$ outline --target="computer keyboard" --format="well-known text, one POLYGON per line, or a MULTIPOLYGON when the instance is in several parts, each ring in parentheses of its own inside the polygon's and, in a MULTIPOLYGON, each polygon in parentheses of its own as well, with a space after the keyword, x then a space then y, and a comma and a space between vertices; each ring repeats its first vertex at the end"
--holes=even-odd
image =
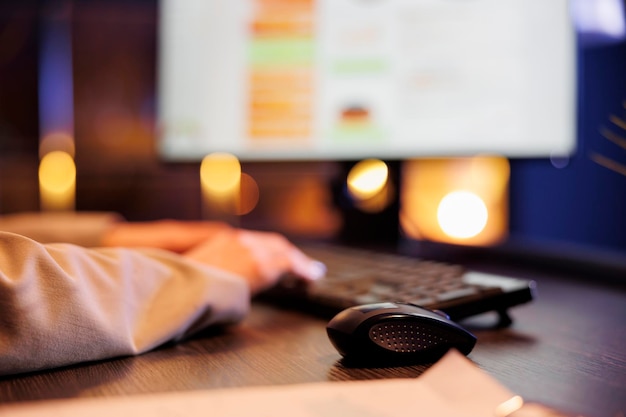
POLYGON ((327 316, 331 316, 348 307, 381 302, 407 302, 434 310, 441 310, 456 320, 491 311, 499 313, 501 326, 511 323, 507 311, 510 307, 531 301, 534 295, 534 282, 508 277, 467 270, 459 265, 420 259, 402 255, 357 248, 325 244, 307 244, 298 246, 308 255, 325 263, 328 269, 327 276, 319 281, 310 283, 291 276, 284 277, 276 286, 262 295, 260 299, 284 306, 327 316))

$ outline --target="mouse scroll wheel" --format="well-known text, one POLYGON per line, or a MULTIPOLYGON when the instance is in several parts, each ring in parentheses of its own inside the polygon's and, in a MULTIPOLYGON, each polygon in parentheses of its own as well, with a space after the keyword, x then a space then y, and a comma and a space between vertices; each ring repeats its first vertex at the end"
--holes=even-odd
POLYGON ((373 325, 369 331, 369 337, 371 341, 383 348, 391 351, 403 353, 413 353, 429 349, 441 344, 446 343, 446 338, 442 335, 433 334, 432 329, 427 332, 417 323, 408 322, 402 323, 394 323, 388 322, 373 325))

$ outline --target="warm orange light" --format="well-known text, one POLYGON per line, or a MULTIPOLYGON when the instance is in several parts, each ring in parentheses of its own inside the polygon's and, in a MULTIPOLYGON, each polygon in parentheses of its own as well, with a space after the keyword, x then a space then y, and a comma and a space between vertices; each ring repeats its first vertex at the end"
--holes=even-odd
POLYGON ((54 151, 47 154, 41 159, 39 167, 40 203, 43 210, 71 210, 74 208, 76 173, 76 168, 72 156, 65 152, 59 151, 54 151))
POLYGON ((437 218, 439 225, 445 234, 453 238, 462 239, 466 239, 474 237, 483 231, 488 221, 488 211, 484 202, 477 194, 467 191, 453 191, 445 196, 439 203, 437 211, 437 218))
POLYGON ((330 188, 326 182, 323 166, 319 166, 319 175, 295 175, 279 187, 272 189, 272 198, 265 199, 258 209, 266 219, 271 223, 271 227, 295 236, 326 239, 335 236, 341 227, 342 219, 339 212, 332 203, 332 196, 330 188))
POLYGON ((241 216, 249 213, 255 209, 259 200, 259 188, 257 182, 248 174, 242 173, 241 164, 237 157, 228 153, 214 153, 205 157, 201 163, 200 174, 204 208, 203 212, 206 217, 217 218, 232 222, 237 221, 231 216, 241 216))
POLYGON ((389 180, 389 171, 387 166, 383 161, 375 159, 366 159, 356 164, 349 172, 347 178, 348 191, 355 201, 355 205, 360 209, 367 212, 378 212, 383 210, 391 202, 394 192, 393 187, 389 180))
POLYGON ((213 153, 205 157, 201 163, 200 174, 202 186, 204 190, 213 195, 231 195, 238 191, 241 179, 241 166, 239 161, 236 156, 228 153, 213 153))
POLYGON ((244 215, 253 211, 256 207, 259 200, 259 188, 257 182, 249 175, 245 173, 241 173, 240 190, 240 196, 238 200, 238 204, 235 210, 236 210, 234 214, 239 215, 244 215))
POLYGON ((406 235, 412 238, 468 245, 490 245, 498 243, 506 237, 508 228, 508 199, 509 165, 507 158, 495 156, 477 156, 479 157, 427 159, 411 160, 404 163, 402 175, 403 179, 403 187, 401 191, 401 209, 400 216, 401 226, 406 235), (462 210, 455 211, 455 207, 462 210), (475 209, 470 211, 472 205, 475 209))
POLYGON ((350 171, 347 178, 348 189, 352 196, 360 200, 371 198, 382 190, 387 182, 388 178, 388 167, 383 161, 375 159, 368 159, 358 162, 350 171))

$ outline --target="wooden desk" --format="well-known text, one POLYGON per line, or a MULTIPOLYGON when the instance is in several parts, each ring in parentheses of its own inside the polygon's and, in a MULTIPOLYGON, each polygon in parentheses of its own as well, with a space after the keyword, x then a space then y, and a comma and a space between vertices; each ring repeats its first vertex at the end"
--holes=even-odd
MULTIPOLYGON (((45 372, 0 379, 0 402, 6 402, 76 397, 129 395, 140 393, 193 390, 260 385, 272 385, 327 381, 419 376, 427 366, 365 369, 347 368, 341 364, 339 356, 329 342, 325 333, 326 321, 300 313, 282 311, 266 305, 256 304, 247 320, 242 325, 224 331, 208 333, 183 343, 167 346, 138 357, 124 358, 45 372)), ((486 315, 463 323, 478 335, 478 342, 470 357, 479 367, 528 400, 542 403, 570 413, 596 417, 626 415, 626 291, 622 288, 567 282, 556 277, 538 276, 538 299, 532 303, 512 309, 514 324, 509 328, 497 330, 486 327, 494 318, 486 315)))

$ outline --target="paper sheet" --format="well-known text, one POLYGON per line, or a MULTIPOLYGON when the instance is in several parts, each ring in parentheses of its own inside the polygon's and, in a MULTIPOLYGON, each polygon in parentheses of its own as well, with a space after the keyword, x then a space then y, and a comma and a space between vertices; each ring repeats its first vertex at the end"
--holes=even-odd
POLYGON ((131 396, 127 397, 87 398, 45 401, 0 406, 0 416, 8 415, 18 417, 36 416, 75 417, 102 417, 114 415, 186 417, 202 416, 257 417, 394 417, 402 415, 436 417, 492 417, 498 405, 515 395, 480 370, 461 354, 455 351, 451 351, 418 378, 315 383, 280 386, 239 388, 131 396))

